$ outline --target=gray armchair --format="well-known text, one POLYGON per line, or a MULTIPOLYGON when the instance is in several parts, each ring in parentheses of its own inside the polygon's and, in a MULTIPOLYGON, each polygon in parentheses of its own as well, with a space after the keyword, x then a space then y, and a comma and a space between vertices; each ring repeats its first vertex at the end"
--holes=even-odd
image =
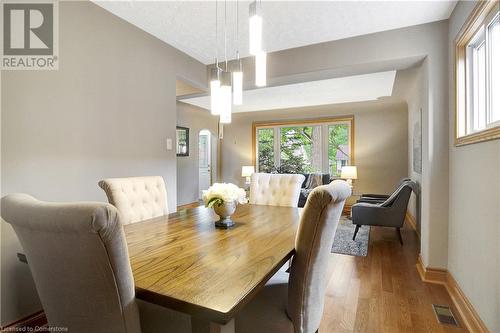
MULTIPOLYGON (((390 196, 391 195, 383 194, 374 194, 368 193, 366 194, 362 194, 360 198, 357 202, 361 202, 372 203, 376 204, 377 203, 382 203, 387 200, 390 196)), ((411 181, 411 178, 402 178, 398 183, 396 187, 396 191, 404 182, 411 181)))
POLYGON ((354 204, 351 211, 352 217, 352 221, 356 226, 353 238, 354 241, 361 225, 379 226, 386 227, 393 227, 397 229, 398 236, 401 244, 403 244, 400 229, 403 225, 405 218, 408 202, 412 191, 416 192, 416 184, 412 181, 404 181, 383 203, 370 203, 362 202, 354 204))

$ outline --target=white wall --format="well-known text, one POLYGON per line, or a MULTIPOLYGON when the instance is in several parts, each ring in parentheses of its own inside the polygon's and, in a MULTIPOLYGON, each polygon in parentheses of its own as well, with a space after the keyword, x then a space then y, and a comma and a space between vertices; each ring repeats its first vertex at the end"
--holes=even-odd
MULTIPOLYGON (((64 201, 83 200, 107 201, 104 192, 96 185, 99 180, 107 177, 161 175, 166 180, 170 211, 176 211, 176 156, 174 150, 166 151, 166 138, 175 139, 176 111, 175 83, 177 75, 203 86, 206 81, 206 67, 202 64, 90 2, 60 2, 59 27, 60 64, 58 71, 2 71, 2 157, 2 195, 14 192, 26 192, 44 200, 64 201)), ((4 324, 39 310, 40 306, 26 265, 16 261, 16 251, 23 252, 9 225, 2 223, 2 294, 1 323, 4 324)))
POLYGON ((358 169, 358 179, 354 183, 354 193, 391 193, 401 178, 407 177, 408 161, 407 107, 405 102, 373 101, 372 102, 350 103, 334 105, 255 112, 239 113, 233 114, 232 123, 224 128, 224 137, 222 141, 222 180, 244 186, 244 180, 241 176, 241 166, 246 165, 252 165, 252 122, 257 121, 295 120, 302 119, 347 116, 354 115, 355 131, 354 147, 355 163, 358 169))
POLYGON ((450 186, 449 190, 450 196, 449 208, 450 212, 449 227, 449 261, 448 268, 491 332, 500 332, 500 140, 480 143, 459 147, 455 147, 453 141, 455 117, 454 84, 454 40, 458 32, 476 4, 476 2, 459 2, 450 18, 448 43, 449 49, 449 116, 450 132, 449 140, 450 158, 449 169, 450 186))
POLYGON ((218 118, 211 115, 209 111, 187 104, 181 102, 177 102, 177 125, 190 128, 190 155, 185 157, 177 157, 177 195, 178 205, 189 204, 199 200, 199 156, 198 152, 199 144, 199 132, 203 129, 209 130, 211 134, 211 164, 212 180, 214 183, 217 179, 218 118))

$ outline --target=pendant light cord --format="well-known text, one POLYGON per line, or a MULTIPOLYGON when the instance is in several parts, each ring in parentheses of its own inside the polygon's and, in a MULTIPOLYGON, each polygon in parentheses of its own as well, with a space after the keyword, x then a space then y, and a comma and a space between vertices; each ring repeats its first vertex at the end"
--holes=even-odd
POLYGON ((216 56, 215 61, 216 68, 220 67, 218 65, 218 2, 219 1, 215 0, 215 58, 216 56))
POLYGON ((225 67, 226 73, 228 70, 227 51, 227 0, 224 0, 224 47, 225 63, 225 67))
POLYGON ((240 1, 236 0, 236 47, 237 59, 239 60, 240 56, 239 58, 239 2, 240 1))

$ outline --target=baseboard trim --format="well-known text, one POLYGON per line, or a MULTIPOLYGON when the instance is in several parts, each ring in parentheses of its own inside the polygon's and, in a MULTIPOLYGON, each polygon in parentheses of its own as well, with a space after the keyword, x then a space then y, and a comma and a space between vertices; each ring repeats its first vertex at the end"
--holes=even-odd
POLYGON ((184 209, 195 208, 201 205, 202 204, 201 201, 196 201, 188 204, 177 206, 177 209, 178 211, 184 209))
POLYGON ((422 281, 430 283, 442 284, 445 285, 447 280, 448 271, 445 269, 426 267, 423 263, 422 257, 419 254, 417 261, 417 270, 419 274, 422 281))
POLYGON ((22 331, 23 328, 32 328, 41 327, 47 324, 47 319, 43 310, 41 310, 33 314, 32 314, 0 328, 1 332, 5 331, 7 332, 11 331, 13 332, 22 331))
POLYGON ((451 273, 445 269, 434 268, 425 266, 420 255, 419 255, 416 266, 418 272, 422 281, 430 283, 440 284, 445 287, 458 313, 463 324, 469 332, 480 333, 490 333, 486 326, 464 293, 459 286, 457 282, 453 277, 451 273))
POLYGON ((416 219, 411 213, 407 212, 405 218, 409 226, 413 229, 414 229, 419 239, 420 239, 420 233, 417 227, 416 219))

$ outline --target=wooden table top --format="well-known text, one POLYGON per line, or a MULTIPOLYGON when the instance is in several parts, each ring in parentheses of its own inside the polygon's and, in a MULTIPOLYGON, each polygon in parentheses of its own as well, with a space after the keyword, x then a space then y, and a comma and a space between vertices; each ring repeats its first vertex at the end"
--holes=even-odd
POLYGON ((141 299, 168 307, 209 321, 226 324, 242 306, 246 304, 277 270, 293 255, 295 236, 299 220, 299 208, 279 207, 246 204, 239 205, 232 218, 236 225, 230 230, 215 229, 214 223, 219 217, 210 209, 200 207, 181 211, 169 215, 131 224, 125 226, 125 230, 136 289, 136 296, 141 299))

